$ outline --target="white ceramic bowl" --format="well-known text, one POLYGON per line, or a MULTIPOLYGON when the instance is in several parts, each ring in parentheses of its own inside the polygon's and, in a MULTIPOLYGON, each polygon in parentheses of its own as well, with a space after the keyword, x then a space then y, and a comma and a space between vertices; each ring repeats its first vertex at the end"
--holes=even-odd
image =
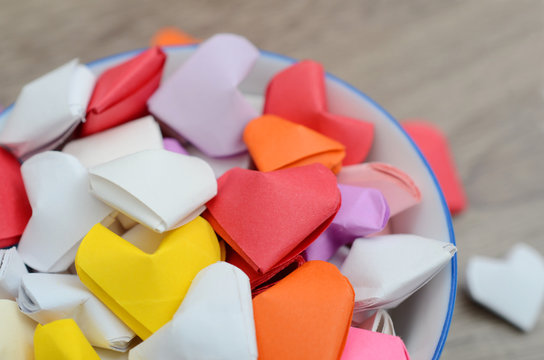
MULTIPOLYGON (((389 163, 407 172, 419 186, 422 194, 421 204, 396 216, 394 220, 395 232, 411 233, 455 244, 454 235, 450 215, 437 181, 422 154, 394 118, 366 95, 347 83, 327 73, 326 82, 329 106, 331 112, 369 121, 375 124, 375 140, 368 160, 389 163)), ((444 346, 450 325, 455 300, 457 279, 457 259, 454 255, 450 265, 443 270, 430 282, 394 310, 392 315, 397 334, 403 338, 412 359, 438 359, 444 346)), ((251 73, 241 86, 241 90, 255 103, 261 103, 268 82, 274 74, 296 61, 278 54, 261 51, 261 55, 251 73)), ((195 46, 179 46, 165 48, 168 55, 163 77, 167 77, 194 52, 195 46)), ((134 56, 143 50, 136 50, 96 60, 88 64, 93 72, 98 75, 105 70, 134 56)), ((0 115, 0 128, 9 110, 9 108, 0 115)))

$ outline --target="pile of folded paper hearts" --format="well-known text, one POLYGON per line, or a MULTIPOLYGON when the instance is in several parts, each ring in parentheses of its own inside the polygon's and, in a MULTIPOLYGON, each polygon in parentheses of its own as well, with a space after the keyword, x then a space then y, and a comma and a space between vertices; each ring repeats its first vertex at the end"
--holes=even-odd
POLYGON ((0 215, 0 247, 18 246, 0 250, 0 299, 0 328, 0 355, 8 359, 81 359, 116 358, 143 359, 344 359, 368 358, 405 359, 409 358, 387 312, 419 289, 448 263, 456 250, 452 244, 408 234, 392 234, 390 218, 420 202, 420 191, 407 173, 385 163, 363 163, 374 140, 372 123, 328 113, 323 68, 312 60, 297 63, 276 74, 268 84, 262 116, 238 89, 260 54, 246 39, 223 33, 201 44, 187 61, 161 82, 167 56, 156 46, 102 73, 96 80, 90 69, 75 60, 24 86, 0 133, 0 215), (252 159, 251 169, 227 168, 232 156, 252 159))

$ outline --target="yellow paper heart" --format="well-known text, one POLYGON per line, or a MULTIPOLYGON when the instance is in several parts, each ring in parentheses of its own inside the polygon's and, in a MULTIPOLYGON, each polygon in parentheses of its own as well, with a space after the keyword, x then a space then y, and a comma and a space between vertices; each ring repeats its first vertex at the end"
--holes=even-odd
POLYGON ((34 336, 34 346, 35 360, 100 360, 98 355, 83 334, 73 319, 62 319, 47 324, 43 326, 39 324, 36 328, 34 336))
POLYGON ((200 216, 185 225, 167 233, 153 254, 146 253, 100 224, 95 225, 81 242, 76 258, 76 270, 82 282, 128 326, 144 340, 171 319, 181 303, 193 279, 201 269, 220 260, 220 247, 216 236, 210 224, 200 216))

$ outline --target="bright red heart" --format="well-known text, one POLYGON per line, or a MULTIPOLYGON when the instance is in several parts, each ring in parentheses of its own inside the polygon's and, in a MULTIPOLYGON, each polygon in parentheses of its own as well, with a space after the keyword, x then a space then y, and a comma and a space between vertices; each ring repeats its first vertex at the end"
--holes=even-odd
POLYGON ((80 135, 87 136, 144 116, 148 114, 147 105, 147 100, 158 88, 161 78, 166 56, 159 47, 153 47, 123 63, 105 71, 98 79, 87 109, 86 121, 82 124, 80 135))
POLYGON ((302 255, 298 255, 289 262, 283 263, 264 274, 260 273, 254 269, 235 251, 231 247, 227 245, 227 250, 226 261, 242 270, 249 278, 253 296, 258 294, 270 287, 301 266, 306 262, 302 255))
POLYGON ((371 147, 374 135, 374 127, 372 123, 340 115, 329 113, 327 104, 325 84, 325 77, 323 67, 318 63, 310 60, 306 60, 295 64, 276 74, 268 85, 263 114, 274 114, 312 129, 325 135, 343 144, 346 148, 346 155, 343 161, 344 166, 362 162, 366 157, 371 147))
POLYGON ((428 122, 414 120, 401 123, 404 129, 420 149, 433 171, 439 183, 444 195, 447 204, 452 215, 459 213, 465 209, 467 205, 467 201, 464 189, 461 181, 458 176, 455 164, 445 135, 438 129, 428 122))
POLYGON ((0 248, 11 246, 17 244, 31 216, 32 212, 27 196, 20 170, 20 164, 14 156, 6 150, 0 147, 0 244, 0 248))
POLYGON ((321 164, 313 164, 304 166, 274 171, 266 173, 238 168, 231 169, 218 179, 218 195, 207 203, 207 210, 203 216, 207 219, 218 234, 255 270, 262 274, 290 262, 306 248, 328 226, 339 209, 341 200, 335 177, 331 171, 321 164))

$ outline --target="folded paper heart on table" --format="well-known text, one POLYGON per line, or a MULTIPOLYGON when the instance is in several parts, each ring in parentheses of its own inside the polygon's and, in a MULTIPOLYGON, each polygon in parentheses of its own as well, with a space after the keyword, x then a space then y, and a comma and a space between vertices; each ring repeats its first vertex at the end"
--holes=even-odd
POLYGON ((76 157, 85 167, 90 168, 124 156, 144 150, 159 149, 163 148, 161 131, 157 123, 151 115, 143 118, 126 123, 99 133, 72 141, 65 145, 62 151, 76 157))
POLYGON ((99 300, 84 286, 76 275, 64 274, 32 273, 23 277, 17 300, 20 310, 34 320, 42 324, 46 324, 53 321, 68 318, 74 319, 91 345, 121 351, 126 351, 135 335, 128 327, 124 324, 99 300))
POLYGON ((343 167, 338 176, 338 183, 356 186, 374 188, 380 190, 387 202, 390 210, 391 217, 417 204, 421 201, 421 194, 419 189, 409 175, 397 168, 389 164, 373 162, 343 167))
POLYGON ((342 245, 350 243, 357 238, 366 236, 381 231, 385 226, 389 219, 389 207, 384 197, 379 190, 339 184, 338 187, 341 193, 342 203, 340 209, 330 225, 306 250, 306 259, 311 260, 327 260, 335 254, 342 245))
POLYGON ((201 44, 193 54, 173 75, 169 77, 153 95, 148 102, 150 111, 170 128, 209 156, 220 157, 232 155, 245 151, 246 147, 242 139, 244 127, 249 121, 257 116, 257 112, 245 99, 238 88, 253 66, 259 55, 258 49, 243 37, 230 34, 217 34, 201 44))
POLYGON ((349 282, 338 270, 334 265, 320 261, 309 261, 272 287, 253 298, 254 315, 259 355, 259 359, 339 359, 345 344, 353 310, 353 290, 349 282))
POLYGON ((384 360, 410 360, 409 355, 401 338, 394 336, 377 332, 351 327, 348 336, 346 344, 341 360, 357 360, 361 359, 384 360))
POLYGON ((37 325, 34 336, 34 350, 35 360, 100 360, 100 359, 75 322, 71 319, 61 319, 45 325, 37 325))
POLYGON ((204 204, 217 194, 217 184, 213 171, 207 163, 199 158, 183 155, 161 149, 159 150, 147 150, 125 156, 89 169, 92 193, 109 205, 135 220, 158 232, 164 232, 186 224, 198 216, 205 208, 204 204))
POLYGON ((369 330, 369 331, 382 333, 390 335, 396 335, 395 332, 393 322, 390 316, 385 309, 378 310, 372 315, 365 320, 357 327, 362 329, 369 330))
POLYGON ((509 252, 504 260, 495 259, 477 256, 470 259, 468 265, 466 274, 468 289, 471 296, 475 301, 481 304, 522 330, 527 331, 532 330, 539 319, 544 300, 544 259, 537 251, 528 245, 521 243, 514 246, 509 252))
POLYGON ((21 256, 27 265, 41 272, 58 272, 65 271, 74 261, 78 245, 88 231, 110 213, 112 209, 92 196, 89 191, 89 179, 87 170, 76 158, 71 155, 55 151, 49 151, 36 155, 25 161, 21 169, 25 185, 32 208, 32 216, 21 238, 18 249, 21 256))
POLYGON ((328 226, 339 209, 341 200, 335 177, 331 171, 321 164, 313 164, 300 167, 285 169, 266 173, 235 168, 224 174, 218 181, 218 195, 207 203, 207 210, 203 216, 211 223, 215 231, 255 270, 263 274, 283 264, 288 263, 299 254, 328 226))
POLYGON ((296 256, 288 262, 281 263, 264 274, 253 268, 245 261, 243 257, 230 247, 228 247, 226 258, 227 262, 242 270, 249 278, 252 291, 254 296, 266 288, 274 284, 286 276, 286 275, 302 265, 305 261, 304 257, 301 254, 296 256))
POLYGON ((6 150, 0 147, 0 243, 0 248, 11 246, 17 243, 27 224, 32 212, 27 196, 20 169, 21 165, 13 155, 6 150))
POLYGON ((0 299, 0 312, 1 316, 0 327, 0 339, 3 339, 0 343, 0 359, 10 359, 33 360, 33 340, 34 330, 36 326, 35 322, 20 312, 16 303, 11 300, 0 299))
POLYGON ((453 244, 409 234, 395 234, 355 240, 348 256, 342 266, 341 271, 350 281, 355 291, 355 311, 395 307, 433 278, 448 263, 457 250, 453 244))
POLYGON ((79 64, 79 60, 73 60, 24 86, 13 107, 0 134, 0 143, 10 149, 13 154, 20 158, 26 158, 36 152, 53 149, 63 142, 73 131, 82 120, 95 83, 95 77, 85 65, 79 64))
POLYGON ((306 127, 283 119, 273 115, 264 115, 251 121, 244 130, 244 140, 255 164, 260 171, 269 171, 315 163, 321 163, 337 174, 340 170, 345 155, 345 148, 342 144, 306 127))
POLYGON ((374 135, 374 127, 372 123, 328 112, 327 98, 325 86, 325 74, 322 65, 309 59, 290 66, 275 75, 269 83, 266 93, 266 99, 263 113, 276 115, 314 130, 343 144, 346 148, 346 155, 343 161, 344 166, 362 162, 366 158, 371 147, 374 135))
POLYGON ((145 341, 131 350, 129 356, 129 360, 152 360, 157 359, 166 360, 189 359, 221 359, 246 360, 257 359, 257 349, 251 292, 247 276, 240 270, 234 266, 223 262, 218 262, 207 267, 200 271, 193 281, 181 305, 170 322, 166 324, 145 341))
POLYGON ((220 250, 216 236, 210 225, 200 216, 187 224, 167 233, 154 253, 148 254, 99 224, 92 228, 80 245, 76 259, 76 268, 81 281, 125 323, 143 339, 147 338, 171 319, 182 301, 193 279, 202 268, 220 260, 220 250))
POLYGON ((87 136, 144 116, 148 113, 146 103, 149 98, 158 88, 161 78, 166 56, 159 47, 153 47, 126 61, 105 71, 98 79, 87 108, 86 120, 81 129, 81 136, 87 136))
POLYGON ((463 186, 457 173, 456 167, 446 137, 440 130, 429 123, 418 121, 407 121, 402 124, 404 129, 416 144, 422 153, 432 169, 439 183, 451 213, 456 214, 464 210, 467 205, 467 201, 463 186))
POLYGON ((28 273, 27 269, 16 248, 0 249, 0 299, 10 299, 14 300, 17 296, 22 277, 28 273))
POLYGON ((164 138, 163 141, 163 148, 166 150, 174 152, 181 154, 187 155, 189 154, 185 148, 181 145, 177 139, 171 138, 164 138))

